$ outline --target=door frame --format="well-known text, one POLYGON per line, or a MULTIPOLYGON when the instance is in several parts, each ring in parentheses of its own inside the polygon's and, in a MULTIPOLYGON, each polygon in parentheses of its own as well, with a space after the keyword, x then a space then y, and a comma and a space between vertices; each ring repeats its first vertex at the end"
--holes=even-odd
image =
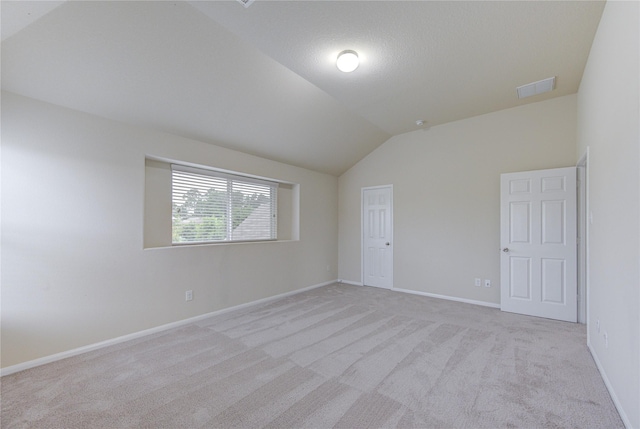
POLYGON ((587 324, 587 336, 589 341, 589 331, 588 327, 589 315, 589 280, 590 276, 589 263, 589 238, 590 226, 589 215, 590 211, 589 198, 589 147, 587 147, 585 152, 581 157, 577 163, 578 185, 577 191, 578 195, 577 214, 578 223, 577 224, 579 241, 577 250, 578 254, 577 262, 578 276, 578 292, 579 296, 578 309, 578 323, 587 324))
POLYGON ((394 282, 394 233, 393 210, 394 206, 393 197, 393 184, 383 185, 365 187, 361 188, 361 209, 360 207, 361 220, 361 284, 364 285, 365 273, 365 241, 364 218, 365 203, 364 195, 366 190, 383 189, 389 189, 390 195, 390 211, 389 215, 390 219, 390 240, 392 244, 390 249, 391 255, 391 265, 390 269, 391 285, 391 289, 395 289, 394 282))

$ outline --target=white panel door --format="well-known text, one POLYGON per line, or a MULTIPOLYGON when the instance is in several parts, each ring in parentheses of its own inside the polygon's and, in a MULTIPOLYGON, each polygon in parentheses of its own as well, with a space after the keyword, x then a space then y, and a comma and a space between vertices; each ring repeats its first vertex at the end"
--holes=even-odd
POLYGON ((363 220, 362 224, 363 248, 363 285, 374 286, 389 289, 393 287, 393 280, 392 203, 392 186, 370 188, 362 188, 362 212, 363 220))
POLYGON ((577 322, 577 214, 576 167, 505 174, 501 176, 501 309, 505 311, 573 322, 577 322))

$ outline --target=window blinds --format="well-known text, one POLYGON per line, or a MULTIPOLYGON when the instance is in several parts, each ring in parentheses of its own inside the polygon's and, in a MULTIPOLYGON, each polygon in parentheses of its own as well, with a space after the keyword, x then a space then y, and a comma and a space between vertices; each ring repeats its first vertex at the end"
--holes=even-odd
POLYGON ((172 244, 187 243, 275 240, 277 236, 277 183, 253 178, 210 170, 199 169, 178 165, 172 165, 172 244))

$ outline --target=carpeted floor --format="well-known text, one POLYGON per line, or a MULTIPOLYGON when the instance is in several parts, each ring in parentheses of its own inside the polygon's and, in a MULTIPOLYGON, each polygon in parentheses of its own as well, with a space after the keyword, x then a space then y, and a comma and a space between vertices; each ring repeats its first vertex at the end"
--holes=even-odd
POLYGON ((223 314, 192 324, 3 377, 1 381, 1 428, 303 428, 374 428, 378 427, 427 428, 624 428, 587 348, 585 326, 505 313, 498 310, 378 289, 334 284, 276 301, 223 314))

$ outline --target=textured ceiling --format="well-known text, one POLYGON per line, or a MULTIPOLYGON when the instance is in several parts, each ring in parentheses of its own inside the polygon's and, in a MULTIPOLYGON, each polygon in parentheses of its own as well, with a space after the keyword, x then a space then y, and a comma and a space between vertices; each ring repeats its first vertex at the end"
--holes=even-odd
POLYGON ((2 14, 1 31, 1 40, 3 41, 51 11, 63 3, 65 1, 56 1, 52 0, 42 1, 26 1, 12 1, 2 2, 0 10, 2 14))
POLYGON ((287 2, 257 0, 247 9, 236 1, 57 2, 53 8, 50 2, 15 2, 2 0, 2 89, 121 121, 150 127, 338 176, 393 135, 418 129, 414 121, 422 118, 430 126, 576 92, 604 4, 591 1, 438 2, 426 1, 309 1, 287 2), (515 86, 557 75, 556 91, 518 101, 515 86), (357 49, 363 62, 351 75, 336 71, 335 55, 343 49, 357 49))
POLYGON ((194 2, 194 6, 268 55, 342 102, 352 110, 392 135, 415 130, 415 120, 423 119, 434 125, 514 106, 526 102, 516 100, 516 86, 557 75, 557 90, 550 97, 576 93, 603 6, 597 2, 492 1, 434 1, 256 2, 247 11, 227 2, 194 2), (355 49, 363 58, 363 65, 350 76, 335 72, 335 55, 345 49, 355 49))

